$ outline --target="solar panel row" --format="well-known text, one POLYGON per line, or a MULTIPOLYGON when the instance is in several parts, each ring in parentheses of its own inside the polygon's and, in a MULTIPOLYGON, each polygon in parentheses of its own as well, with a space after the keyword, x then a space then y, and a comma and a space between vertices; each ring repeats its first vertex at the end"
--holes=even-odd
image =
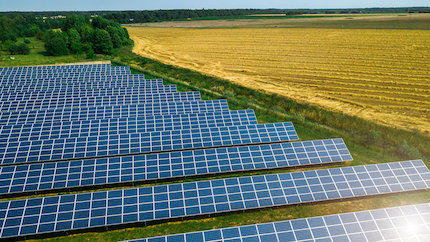
POLYGON ((39 73, 43 74, 58 73, 62 74, 63 73, 74 73, 85 72, 85 73, 98 71, 103 72, 115 71, 130 72, 130 68, 127 66, 111 67, 113 66, 103 67, 98 67, 76 68, 60 68, 43 69, 39 68, 27 69, 22 69, 8 70, 4 69, 0 70, 0 76, 18 74, 22 73, 27 74, 35 74, 39 73))
POLYGON ((53 161, 111 156, 133 154, 168 151, 212 147, 250 144, 255 143, 264 143, 299 140, 293 126, 289 121, 285 123, 266 124, 220 127, 198 129, 180 130, 144 133, 125 134, 119 135, 95 136, 77 138, 57 139, 44 140, 20 142, 9 142, 0 144, 0 153, 1 165, 36 162, 53 161))
POLYGON ((226 100, 212 100, 210 101, 178 102, 174 103, 155 103, 137 104, 121 106, 107 106, 87 107, 45 110, 34 110, 14 112, 0 112, 0 125, 7 125, 33 123, 81 120, 101 119, 120 118, 140 116, 177 114, 186 113, 197 113, 216 112, 229 111, 226 100))
POLYGON ((113 70, 106 70, 108 71, 94 72, 88 72, 84 73, 82 72, 62 73, 51 73, 31 74, 16 74, 8 75, 1 79, 11 79, 30 78, 36 78, 40 77, 47 78, 58 78, 69 77, 92 76, 102 76, 123 75, 129 75, 131 71, 113 70))
POLYGON ((176 85, 164 85, 162 86, 150 86, 142 87, 120 88, 93 89, 67 89, 46 91, 34 92, 4 92, 0 94, 0 100, 3 101, 33 100, 64 98, 91 97, 106 96, 136 95, 139 94, 174 93, 177 92, 176 85))
MULTIPOLYGON (((61 70, 65 71, 72 70, 81 70, 94 69, 105 68, 103 69, 110 68, 108 69, 113 68, 108 64, 85 64, 77 65, 73 64, 75 65, 56 65, 48 66, 50 65, 42 66, 32 66, 12 67, 1 67, 0 69, 0 73, 2 73, 12 71, 23 71, 42 70, 61 70)), ((130 69, 129 68, 128 66, 122 66, 118 68, 126 69, 130 69)))
POLYGON ((113 96, 120 96, 137 95, 141 96, 168 95, 172 96, 177 95, 189 95, 189 93, 198 93, 196 95, 200 96, 200 92, 185 92, 177 93, 175 85, 170 85, 166 86, 162 85, 152 85, 154 86, 140 87, 134 87, 122 89, 117 88, 97 89, 76 89, 78 90, 68 89, 57 92, 52 90, 51 91, 33 92, 14 92, 4 93, 0 95, 0 99, 7 103, 10 103, 18 101, 25 102, 38 102, 45 101, 59 100, 67 98, 78 99, 86 98, 88 99, 93 98, 113 96), (126 94, 128 93, 134 93, 132 94, 126 94), (71 96, 73 95, 77 97, 71 96))
POLYGON ((92 83, 88 84, 70 84, 58 86, 47 86, 49 87, 41 86, 36 85, 38 84, 27 86, 3 86, 0 88, 0 92, 4 93, 17 92, 32 92, 36 93, 45 92, 57 92, 86 91, 102 89, 133 89, 140 88, 144 89, 146 88, 150 89, 167 87, 160 84, 159 83, 147 85, 146 84, 138 85, 125 86, 118 83, 111 84, 109 83, 92 83))
POLYGON ((336 168, 320 170, 266 175, 212 180, 137 188, 34 198, 0 202, 0 214, 1 234, 2 238, 45 233, 123 224, 219 213, 319 201, 358 197, 362 196, 425 189, 430 188, 430 172, 422 161, 399 162, 361 166, 336 168))
POLYGON ((126 105, 130 104, 151 103, 187 102, 194 101, 201 101, 200 92, 177 92, 175 93, 146 93, 134 95, 109 96, 87 97, 70 98, 72 97, 62 98, 32 100, 4 101, 0 104, 0 112, 8 112, 43 109, 58 109, 82 107, 107 106, 126 105))
POLYGON ((54 139, 74 137, 80 137, 106 135, 126 134, 185 129, 190 129, 231 126, 257 124, 255 113, 251 110, 242 110, 238 111, 228 111, 220 113, 203 113, 185 114, 167 115, 147 116, 133 117, 118 119, 108 119, 88 120, 64 122, 53 122, 35 123, 5 126, 0 126, 0 143, 19 142, 34 140, 54 139))
POLYGON ((277 222, 209 230, 205 231, 156 237, 152 238, 133 240, 128 242, 187 242, 232 241, 255 242, 262 241, 267 242, 290 241, 349 241, 353 242, 372 241, 430 241, 430 203, 411 205, 355 212, 315 217, 282 221, 277 222))
POLYGON ((117 80, 145 80, 145 75, 107 75, 89 74, 84 75, 67 77, 57 76, 59 77, 43 77, 45 76, 37 77, 23 77, 19 78, 15 77, 6 77, 0 78, 0 82, 3 84, 12 85, 15 83, 36 83, 40 82, 47 83, 59 83, 64 82, 62 83, 77 82, 77 83, 84 82, 88 82, 92 81, 95 82, 99 82, 117 80))
POLYGON ((65 88, 71 86, 87 88, 113 87, 119 87, 140 86, 144 86, 161 85, 162 80, 115 80, 108 82, 84 82, 78 83, 74 82, 66 83, 40 82, 36 83, 20 83, 8 84, 4 84, 4 86, 8 86, 12 87, 19 86, 24 86, 28 85, 38 87, 44 87, 48 89, 57 88, 65 88))
POLYGON ((38 76, 60 75, 64 75, 87 74, 94 74, 98 73, 100 74, 111 73, 130 74, 130 70, 125 68, 111 67, 109 68, 87 69, 81 69, 59 70, 38 70, 8 71, 4 72, 4 71, 0 73, 0 77, 6 77, 33 76, 37 77, 38 76))
POLYGON ((88 186, 150 181, 154 180, 232 172, 291 167, 332 163, 353 160, 342 139, 332 139, 324 140, 286 143, 210 149, 184 151, 164 153, 84 160, 0 167, 0 195, 9 195, 17 193, 50 190, 88 186))

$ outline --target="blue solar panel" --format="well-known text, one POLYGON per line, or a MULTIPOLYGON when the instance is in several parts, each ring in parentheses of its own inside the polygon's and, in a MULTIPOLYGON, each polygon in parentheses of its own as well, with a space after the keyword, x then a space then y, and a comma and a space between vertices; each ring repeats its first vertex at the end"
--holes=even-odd
POLYGON ((250 171, 265 169, 292 167, 348 161, 353 160, 342 139, 323 140, 236 147, 196 150, 120 157, 48 163, 0 167, 0 194, 10 195, 15 193, 39 191, 88 186, 149 181, 153 180, 231 172, 250 171))
MULTIPOLYGON (((0 70, 0 74, 7 72, 28 72, 33 71, 54 70, 77 70, 98 69, 102 69, 111 68, 110 64, 105 64, 100 63, 96 64, 78 64, 56 65, 52 65, 34 66, 30 66, 8 67, 1 67, 0 70)), ((128 69, 130 67, 126 66, 121 67, 124 68, 128 69)))
POLYGON ((77 69, 73 70, 74 69, 65 70, 67 69, 59 70, 41 70, 29 71, 23 72, 25 71, 6 72, 0 73, 0 77, 21 77, 25 76, 29 77, 48 76, 57 76, 80 75, 90 75, 124 74, 130 74, 130 69, 126 67, 110 67, 112 68, 98 69, 93 69, 81 70, 77 69))
POLYGON ((20 86, 31 86, 35 88, 37 87, 41 87, 45 90, 59 88, 63 88, 63 89, 72 87, 89 88, 123 87, 140 86, 145 86, 162 85, 162 80, 160 79, 151 80, 147 79, 143 80, 123 80, 119 79, 115 80, 103 82, 83 82, 77 83, 79 82, 59 83, 48 82, 26 83, 0 84, 5 87, 7 86, 11 87, 20 86))
POLYGON ((286 241, 349 241, 353 242, 372 241, 430 241, 430 203, 411 205, 355 212, 315 217, 243 226, 209 230, 205 231, 156 237, 144 239, 131 240, 128 242, 198 242, 221 241, 242 241, 246 242, 257 241, 271 242, 286 241))
POLYGON ((142 133, 159 131, 216 127, 258 124, 253 110, 241 110, 239 111, 228 111, 220 113, 200 113, 167 115, 145 116, 116 119, 103 119, 61 122, 54 122, 34 123, 6 126, 0 126, 0 143, 17 142, 52 139, 106 135, 114 135, 136 133, 142 133))
POLYGON ((110 68, 87 69, 73 69, 51 70, 33 70, 11 71, 6 71, 0 72, 0 78, 5 77, 26 76, 30 77, 31 76, 40 76, 61 75, 65 75, 94 74, 92 75, 98 74, 102 75, 107 73, 130 74, 130 70, 129 68, 117 67, 112 67, 110 68))
POLYGON ((154 115, 164 115, 186 113, 193 113, 216 112, 228 111, 228 105, 226 100, 213 100, 209 101, 182 102, 168 103, 152 103, 118 106, 87 107, 70 109, 37 110, 14 112, 0 112, 0 125, 7 125, 31 123, 49 122, 64 121, 81 120, 102 119, 119 118, 154 115))
POLYGON ((133 87, 127 88, 118 88, 96 89, 69 89, 55 90, 35 92, 4 92, 0 93, 0 100, 3 101, 28 100, 46 99, 63 98, 89 97, 106 96, 111 96, 132 95, 154 93, 172 93, 177 92, 176 85, 164 85, 162 86, 133 87))
POLYGON ((130 75, 130 71, 103 71, 101 72, 88 72, 68 73, 64 73, 42 74, 19 74, 11 75, 0 77, 0 80, 4 81, 5 80, 10 80, 35 79, 33 78, 42 79, 48 79, 69 78, 81 77, 104 76, 115 76, 126 75, 130 75))
POLYGON ((217 127, 211 128, 182 130, 129 134, 106 136, 95 136, 76 138, 45 140, 22 142, 10 142, 0 144, 0 156, 2 165, 9 164, 38 162, 100 157, 155 152, 211 147, 274 142, 299 140, 291 122, 286 123, 264 124, 240 126, 217 127))
POLYGON ((158 103, 181 102, 201 101, 200 92, 177 92, 175 93, 145 93, 136 95, 106 96, 93 97, 63 98, 44 99, 32 100, 4 101, 0 103, 0 112, 11 112, 28 110, 49 109, 80 108, 81 107, 110 106, 127 105, 145 103, 158 103))
POLYGON ((156 89, 168 87, 169 86, 162 85, 162 80, 158 80, 157 84, 151 85, 144 85, 130 86, 130 87, 126 85, 118 84, 109 85, 109 83, 104 84, 100 84, 92 85, 94 84, 86 85, 74 84, 59 86, 50 86, 48 87, 32 85, 32 86, 0 86, 0 92, 4 93, 17 92, 32 92, 36 93, 45 92, 69 92, 73 91, 78 92, 95 90, 112 89, 120 90, 133 89, 156 89))
POLYGON ((126 189, 85 193, 7 201, 0 202, 1 238, 7 238, 35 234, 91 228, 175 218, 260 208, 336 199, 357 197, 405 191, 413 191, 430 188, 430 172, 422 161, 401 162, 320 170, 214 180, 126 189))
POLYGON ((143 81, 147 80, 149 81, 152 79, 145 79, 145 75, 109 75, 105 76, 97 75, 79 75, 81 76, 59 77, 38 77, 6 78, 0 79, 0 83, 3 85, 24 85, 39 84, 48 85, 48 84, 52 85, 57 84, 55 85, 75 83, 98 82, 123 81, 128 81, 135 80, 143 81))

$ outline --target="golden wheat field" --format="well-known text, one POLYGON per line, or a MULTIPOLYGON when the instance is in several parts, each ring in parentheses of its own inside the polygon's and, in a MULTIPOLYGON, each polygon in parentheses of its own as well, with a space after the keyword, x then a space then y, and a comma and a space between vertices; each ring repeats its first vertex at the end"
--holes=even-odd
POLYGON ((248 29, 205 29, 128 27, 131 37, 135 42, 134 52, 170 64, 198 71, 202 73, 226 79, 253 88, 279 94, 298 101, 314 104, 333 110, 355 115, 387 125, 409 129, 416 129, 428 134, 430 129, 430 31, 422 30, 321 29, 278 29, 274 28, 248 29))

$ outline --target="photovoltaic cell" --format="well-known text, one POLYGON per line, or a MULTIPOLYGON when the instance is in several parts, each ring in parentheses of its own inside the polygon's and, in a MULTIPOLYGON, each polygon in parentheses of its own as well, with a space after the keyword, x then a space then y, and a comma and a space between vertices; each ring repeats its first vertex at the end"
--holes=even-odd
POLYGON ((239 241, 247 242, 256 241, 272 242, 285 241, 348 241, 352 242, 373 241, 430 241, 430 203, 411 205, 355 212, 323 216, 252 225, 209 230, 200 232, 195 232, 142 239, 132 240, 129 242, 168 242, 172 241, 179 242, 239 241))
MULTIPOLYGON (((1 238, 7 238, 35 234, 100 227, 123 224, 219 213, 302 203, 336 199, 357 197, 405 191, 412 191, 429 188, 430 182, 430 172, 422 161, 401 162, 320 170, 223 179, 128 189, 104 191, 25 199, 0 202, 1 238)), ((414 214, 420 214, 416 210, 414 214)))
POLYGON ((180 177, 185 177, 220 173, 291 167, 339 162, 353 160, 342 139, 323 140, 247 146, 173 152, 158 154, 154 154, 85 160, 0 167, 0 195, 5 194, 9 195, 18 193, 39 191, 88 186, 134 182, 139 182, 180 177))
POLYGON ((67 98, 62 98, 44 99, 34 100, 4 101, 0 103, 0 112, 12 112, 28 110, 54 109, 75 108, 84 107, 107 106, 129 105, 143 103, 157 103, 180 102, 201 101, 200 92, 177 92, 175 93, 147 93, 135 95, 119 96, 109 96, 89 97, 67 98))
POLYGON ((209 101, 181 102, 169 103, 153 103, 139 104, 120 106, 80 107, 82 108, 43 110, 36 110, 13 112, 0 112, 0 125, 8 125, 32 123, 65 121, 82 120, 103 119, 120 118, 140 116, 177 114, 186 113, 193 113, 216 112, 228 111, 228 105, 226 100, 211 100, 209 101))
POLYGON ((22 142, 12 142, 0 144, 0 153, 1 165, 37 162, 67 160, 72 159, 91 158, 103 156, 109 156, 178 150, 211 147, 263 143, 299 140, 291 122, 284 123, 264 124, 240 126, 217 127, 211 128, 182 130, 129 134, 106 136, 95 136, 76 138, 45 140, 22 142))
POLYGON ((145 116, 116 119, 102 119, 65 122, 53 122, 35 123, 7 126, 0 126, 0 143, 17 142, 40 140, 53 139, 107 135, 114 135, 136 133, 143 133, 159 131, 204 128, 258 124, 253 110, 241 110, 239 111, 228 111, 220 113, 200 113, 167 115, 145 116))
POLYGON ((149 93, 172 93, 177 92, 176 85, 168 85, 164 86, 158 86, 136 87, 125 88, 91 89, 68 89, 34 92, 4 92, 0 93, 0 101, 32 100, 49 99, 60 98, 67 98, 86 97, 109 96, 133 95, 149 93))

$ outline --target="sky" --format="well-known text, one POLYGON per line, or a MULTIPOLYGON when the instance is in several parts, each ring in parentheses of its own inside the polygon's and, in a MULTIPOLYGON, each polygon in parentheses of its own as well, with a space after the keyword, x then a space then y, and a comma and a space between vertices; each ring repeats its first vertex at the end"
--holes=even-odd
POLYGON ((430 0, 210 0, 123 0, 0 0, 0 11, 76 11, 99 10, 143 10, 166 9, 220 9, 243 8, 280 8, 285 9, 308 8, 314 9, 323 8, 357 8, 380 7, 401 7, 424 6, 430 6, 430 0))

